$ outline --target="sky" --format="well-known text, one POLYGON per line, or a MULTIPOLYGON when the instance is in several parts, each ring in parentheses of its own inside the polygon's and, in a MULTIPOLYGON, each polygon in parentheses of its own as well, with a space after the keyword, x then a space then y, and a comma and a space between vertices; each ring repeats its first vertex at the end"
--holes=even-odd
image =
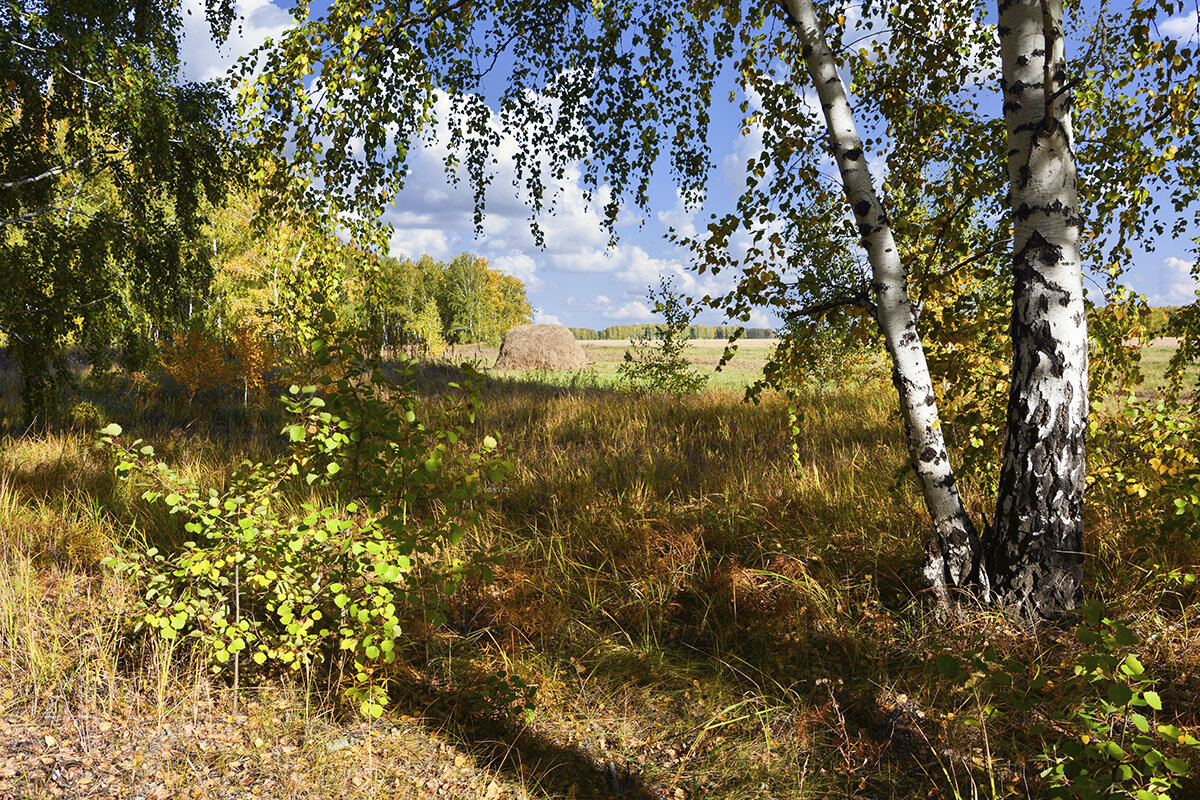
MULTIPOLYGON (((412 152, 410 178, 386 217, 396 229, 391 242, 392 255, 416 258, 425 253, 442 260, 467 251, 486 257, 493 267, 523 279, 535 311, 535 321, 596 328, 617 324, 655 321, 647 288, 657 285, 661 276, 672 277, 677 288, 694 297, 729 289, 731 276, 698 276, 687 269, 687 254, 664 238, 671 228, 686 234, 693 231, 697 214, 685 209, 668 178, 656 179, 652 187, 653 206, 648 214, 623 214, 617 225, 618 242, 612 248, 602 222, 603 195, 588 205, 576 171, 557 183, 557 201, 552 217, 544 217, 545 245, 539 249, 530 231, 527 206, 513 185, 512 141, 501 141, 495 178, 489 190, 482 235, 477 237, 473 221, 473 198, 465 182, 455 186, 443 172, 444 144, 424 145, 412 152)), ((285 8, 266 0, 241 0, 237 6, 242 19, 225 45, 218 47, 210 37, 204 15, 204 0, 185 0, 184 76, 195 81, 222 77, 239 56, 286 29, 292 18, 285 8)), ((1193 275, 1194 258, 1192 242, 1166 240, 1152 253, 1137 254, 1123 281, 1145 297, 1152 306, 1191 303, 1200 287, 1193 275)), ((737 130, 738 109, 719 98, 709 140, 716 170, 709 185, 709 208, 729 207, 743 185, 745 159, 757 150, 754 137, 742 137, 737 130)), ((1195 10, 1159 25, 1162 35, 1194 40, 1200 23, 1195 10)), ((758 310, 747 324, 756 327, 776 327, 780 320, 758 310)), ((706 312, 697 321, 709 324, 725 323, 715 312, 706 312)))

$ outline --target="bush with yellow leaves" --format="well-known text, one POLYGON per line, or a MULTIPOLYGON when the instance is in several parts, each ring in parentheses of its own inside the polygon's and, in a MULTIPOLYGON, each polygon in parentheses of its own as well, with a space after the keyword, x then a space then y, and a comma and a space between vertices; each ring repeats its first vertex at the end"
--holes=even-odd
POLYGON ((189 403, 194 401, 196 396, 228 388, 234 381, 234 375, 221 342, 204 330, 195 326, 182 333, 177 333, 159 355, 159 365, 164 373, 187 389, 189 403))
POLYGON ((1152 402, 1140 401, 1131 396, 1119 414, 1106 414, 1098 404, 1094 406, 1090 433, 1097 462, 1087 480, 1100 492, 1113 492, 1149 501, 1134 505, 1149 514, 1148 529, 1155 534, 1161 535, 1176 531, 1189 538, 1200 538, 1200 427, 1194 409, 1169 396, 1152 402))
POLYGON ((251 399, 259 399, 265 395, 269 376, 276 363, 276 351, 270 339, 259 330, 249 325, 240 325, 234 328, 230 344, 230 348, 234 363, 235 379, 241 383, 243 390, 243 402, 248 404, 251 399))
POLYGON ((241 324, 232 327, 227 342, 197 326, 175 336, 159 355, 159 364, 163 372, 188 390, 188 402, 194 402, 198 396, 238 387, 243 390, 243 402, 248 404, 251 399, 260 399, 265 395, 271 373, 276 363, 275 349, 267 336, 252 325, 241 324))

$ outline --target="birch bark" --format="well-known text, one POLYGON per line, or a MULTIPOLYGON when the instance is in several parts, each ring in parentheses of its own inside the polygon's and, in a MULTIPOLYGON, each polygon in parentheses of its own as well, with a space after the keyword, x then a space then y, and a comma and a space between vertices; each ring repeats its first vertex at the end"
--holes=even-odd
POLYGON ((994 526, 985 539, 986 561, 996 600, 1036 619, 1050 618, 1075 607, 1081 599, 1085 436, 1088 419, 1088 343, 1079 248, 1082 221, 1079 211, 1069 92, 1064 90, 1066 71, 1061 0, 999 0, 999 31, 1001 42, 1005 117, 1009 147, 1009 177, 1014 226, 1012 342, 1013 362, 1005 447, 994 526))
POLYGON ((980 543, 975 529, 962 504, 944 442, 933 388, 908 289, 908 270, 899 255, 889 221, 876 193, 842 80, 811 0, 783 0, 784 8, 802 40, 804 62, 819 96, 845 193, 855 216, 872 271, 872 290, 876 299, 877 317, 893 367, 893 381, 898 392, 906 430, 909 454, 935 528, 936 545, 928 549, 925 576, 938 592, 943 605, 949 602, 947 589, 968 587, 979 582, 980 543))

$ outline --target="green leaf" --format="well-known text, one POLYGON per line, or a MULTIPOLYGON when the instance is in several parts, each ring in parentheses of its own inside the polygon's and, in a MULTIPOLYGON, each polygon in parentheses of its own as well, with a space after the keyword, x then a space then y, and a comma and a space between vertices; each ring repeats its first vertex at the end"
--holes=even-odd
POLYGON ((1114 637, 1117 644, 1124 647, 1128 647, 1137 644, 1138 640, 1136 636, 1130 628, 1123 624, 1117 623, 1113 625, 1114 631, 1114 637))
POLYGON ((1149 706, 1156 711, 1162 711, 1162 704, 1161 699, 1158 693, 1154 691, 1147 691, 1143 693, 1143 697, 1149 706))
POLYGON ((1169 757, 1164 760, 1164 765, 1172 772, 1178 775, 1184 776, 1188 775, 1190 771, 1189 766, 1186 762, 1181 759, 1172 757, 1169 757))
POLYGON ((1146 671, 1136 656, 1131 654, 1127 656, 1121 667, 1122 672, 1131 677, 1136 677, 1141 675, 1146 671))
POLYGON ((116 437, 121 435, 123 431, 122 427, 116 423, 111 423, 98 431, 102 436, 116 437))
POLYGON ((1107 695, 1109 699, 1114 705, 1123 706, 1129 703, 1133 695, 1132 691, 1126 684, 1110 684, 1108 688, 1107 695))
POLYGON ((1161 737, 1170 741, 1175 742, 1179 740, 1183 736, 1183 732, 1177 727, 1173 725, 1160 725, 1157 730, 1161 737))
POLYGON ((936 660, 936 665, 939 672, 944 676, 951 677, 957 675, 961 668, 959 660, 954 656, 947 653, 943 653, 938 656, 936 660))

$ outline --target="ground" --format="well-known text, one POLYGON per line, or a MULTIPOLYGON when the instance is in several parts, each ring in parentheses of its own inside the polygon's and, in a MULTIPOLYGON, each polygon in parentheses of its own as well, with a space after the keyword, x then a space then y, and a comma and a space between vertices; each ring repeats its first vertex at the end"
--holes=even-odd
MULTIPOLYGON (((1067 682, 1077 651, 1067 635, 1040 636, 986 614, 949 627, 934 618, 916 573, 927 527, 919 495, 907 472, 894 399, 885 383, 805 396, 792 439, 782 398, 767 394, 759 405, 742 403, 742 391, 770 343, 745 342, 734 367, 696 397, 643 396, 608 388, 624 343, 586 343, 598 377, 497 376, 483 388, 481 429, 495 432, 517 470, 496 489, 473 544, 500 552, 494 583, 465 586, 446 629, 420 637, 393 683, 390 710, 369 724, 325 690, 269 675, 247 680, 234 692, 229 674, 214 675, 187 653, 131 631, 136 590, 99 563, 162 522, 116 481, 89 428, 5 439, 0 480, 0 798, 93 797, 708 798, 946 797, 1019 794, 1040 768, 1031 717, 1000 713, 973 727, 981 696, 938 675, 938 657, 994 646, 1067 682), (530 718, 487 707, 470 676, 505 671, 539 687, 530 718)), ((1195 634, 1197 590, 1182 577, 1200 571, 1196 545, 1147 533, 1144 507, 1097 486, 1090 499, 1088 583, 1114 614, 1130 621, 1163 703, 1157 721, 1195 726, 1200 688, 1200 641, 1195 634)), ((243 458, 264 459, 278 448, 279 410, 172 406, 111 385, 91 398, 104 416, 153 442, 165 459, 216 482, 243 458)), ((989 499, 967 479, 963 487, 973 516, 989 514, 989 499)), ((723 344, 704 342, 692 349, 697 363, 711 370, 723 344)), ((1047 703, 1074 704, 1049 690, 1047 703)))

